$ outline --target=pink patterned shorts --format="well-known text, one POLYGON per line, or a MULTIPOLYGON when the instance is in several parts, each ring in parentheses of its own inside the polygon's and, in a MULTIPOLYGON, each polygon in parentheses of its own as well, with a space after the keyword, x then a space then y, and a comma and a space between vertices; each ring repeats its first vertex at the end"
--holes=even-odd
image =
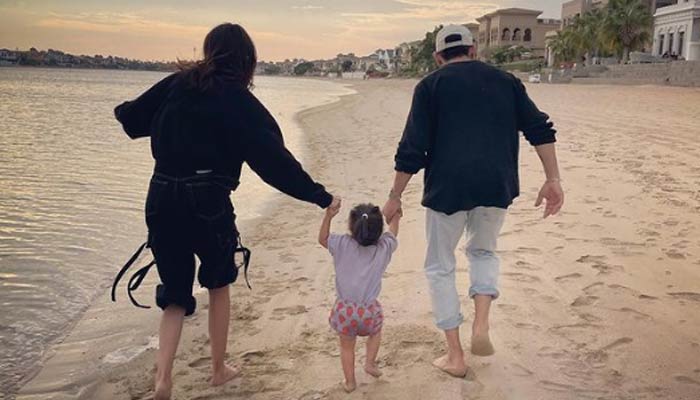
POLYGON ((381 305, 377 300, 369 303, 359 303, 343 300, 337 300, 331 311, 329 318, 330 325, 334 330, 340 334, 353 337, 358 336, 368 336, 377 334, 381 331, 384 317, 381 305))

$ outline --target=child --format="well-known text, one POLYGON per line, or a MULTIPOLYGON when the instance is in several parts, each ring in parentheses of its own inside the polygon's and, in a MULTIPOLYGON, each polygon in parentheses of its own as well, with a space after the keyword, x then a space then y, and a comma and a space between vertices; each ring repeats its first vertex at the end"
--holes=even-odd
POLYGON ((400 212, 389 222, 389 232, 383 233, 384 225, 383 216, 379 208, 371 204, 362 204, 357 206, 349 213, 349 234, 330 234, 330 226, 333 218, 340 210, 340 206, 328 208, 320 228, 319 243, 330 251, 333 256, 336 276, 336 289, 337 299, 331 311, 329 322, 332 328, 339 334, 341 359, 345 379, 344 388, 348 393, 356 389, 355 371, 355 344, 357 336, 367 336, 365 372, 374 377, 382 376, 377 366, 376 359, 379 349, 383 315, 382 308, 377 298, 381 290, 381 279, 398 245, 397 237, 399 228, 400 212))

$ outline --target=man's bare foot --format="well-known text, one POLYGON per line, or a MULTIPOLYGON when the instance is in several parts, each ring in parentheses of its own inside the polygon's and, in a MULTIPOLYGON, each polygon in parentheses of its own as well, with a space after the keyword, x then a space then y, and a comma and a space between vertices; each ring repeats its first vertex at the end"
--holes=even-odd
POLYGON ((458 360, 454 361, 450 360, 448 355, 445 355, 433 361, 432 365, 454 377, 463 378, 467 375, 467 368, 463 360, 458 360))
POLYGON ((158 380, 155 385, 154 400, 170 400, 172 392, 172 382, 168 380, 158 380))
POLYGON ((366 363, 364 369, 366 373, 378 379, 381 375, 382 377, 382 372, 378 367, 376 363, 368 363, 370 362, 366 363))
POLYGON ((223 369, 214 373, 212 377, 210 382, 212 386, 220 386, 234 379, 240 375, 241 371, 238 366, 231 366, 225 365, 223 369))
POLYGON ((496 352, 490 340, 488 333, 484 334, 476 334, 472 336, 471 343, 471 352, 473 355, 480 356, 484 357, 493 355, 496 352))
POLYGON ((347 393, 351 393, 356 390, 357 384, 356 386, 356 382, 349 382, 345 381, 342 386, 343 386, 344 391, 347 393))

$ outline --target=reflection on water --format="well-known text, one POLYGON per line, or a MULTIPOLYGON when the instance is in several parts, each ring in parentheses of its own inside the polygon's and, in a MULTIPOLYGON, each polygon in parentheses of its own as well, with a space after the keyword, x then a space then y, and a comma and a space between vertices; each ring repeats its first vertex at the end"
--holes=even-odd
MULTIPOLYGON (((131 141, 122 132, 112 113, 113 107, 122 101, 134 97, 165 75, 158 73, 115 71, 55 70, 14 68, 0 68, 0 302, 2 309, 0 316, 0 393, 14 392, 18 382, 36 363, 51 340, 63 334, 95 297, 103 293, 110 284, 112 275, 146 236, 142 208, 152 164, 148 140, 131 141)), ((344 88, 327 82, 273 78, 257 78, 255 92, 271 110, 282 126, 291 148, 298 150, 298 133, 292 117, 299 109, 325 103, 346 92, 344 88)), ((242 219, 251 218, 272 192, 248 173, 234 199, 242 219)))

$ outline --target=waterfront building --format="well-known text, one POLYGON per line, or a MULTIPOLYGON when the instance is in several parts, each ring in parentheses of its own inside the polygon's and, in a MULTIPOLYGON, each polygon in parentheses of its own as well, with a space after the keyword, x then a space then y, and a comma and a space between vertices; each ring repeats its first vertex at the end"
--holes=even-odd
POLYGON ((522 46, 529 49, 534 57, 545 57, 545 36, 548 31, 558 29, 561 24, 561 20, 538 18, 543 11, 517 8, 506 8, 487 14, 477 19, 479 23, 478 35, 475 39, 478 47, 477 55, 479 59, 487 59, 490 49, 506 46, 522 46))
POLYGON ((700 61, 700 0, 679 0, 676 4, 668 5, 657 9, 654 15, 654 22, 652 54, 656 56, 672 56, 694 61, 700 61))

